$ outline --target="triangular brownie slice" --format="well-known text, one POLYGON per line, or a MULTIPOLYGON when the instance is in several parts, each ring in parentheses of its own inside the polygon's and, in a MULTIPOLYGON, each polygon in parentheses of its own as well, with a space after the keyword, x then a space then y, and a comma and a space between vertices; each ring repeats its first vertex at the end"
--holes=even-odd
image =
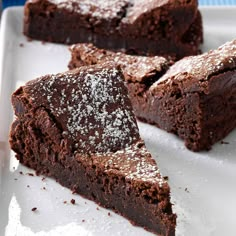
POLYGON ((172 213, 172 206, 170 202, 170 190, 168 184, 161 175, 155 161, 147 150, 143 141, 140 137, 137 125, 123 80, 123 76, 119 68, 106 65, 106 69, 101 66, 84 67, 61 74, 45 76, 29 82, 24 86, 19 88, 12 96, 12 103, 17 117, 12 126, 10 134, 10 143, 12 148, 16 153, 17 159, 25 165, 36 170, 37 174, 44 174, 54 178, 63 185, 88 198, 127 217, 133 224, 141 226, 152 232, 162 235, 175 235, 176 215, 172 213))

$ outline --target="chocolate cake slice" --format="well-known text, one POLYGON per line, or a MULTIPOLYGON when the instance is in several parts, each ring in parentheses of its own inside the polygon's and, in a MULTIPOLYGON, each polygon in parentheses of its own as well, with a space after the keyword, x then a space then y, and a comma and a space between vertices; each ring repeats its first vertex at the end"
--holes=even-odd
POLYGON ((150 87, 148 96, 149 110, 146 117, 148 122, 154 123, 161 128, 176 134, 184 140, 186 147, 194 151, 209 150, 214 143, 222 139, 231 131, 236 127, 236 39, 223 45, 217 49, 198 56, 187 57, 174 64, 161 79, 156 82, 150 87))
POLYGON ((170 55, 178 59, 184 56, 197 54, 203 38, 201 13, 198 10, 198 0, 189 1, 183 0, 178 1, 170 0, 161 1, 159 0, 148 0, 144 1, 140 0, 65 0, 28 0, 25 5, 24 14, 24 32, 26 36, 40 40, 66 44, 83 43, 92 43, 100 48, 118 50, 122 50, 134 54, 170 55))
POLYGON ((149 87, 163 75, 165 74, 169 67, 174 62, 170 59, 167 59, 163 57, 158 56, 150 57, 145 56, 129 55, 119 52, 114 52, 109 50, 99 49, 91 44, 75 44, 70 47, 71 55, 71 59, 68 66, 71 69, 78 68, 82 66, 86 66, 96 64, 106 64, 113 63, 120 66, 123 73, 126 84, 135 114, 140 120, 145 120, 147 109, 147 100, 146 91, 148 91, 149 87))
POLYGON ((137 125, 123 80, 123 76, 119 68, 111 65, 84 67, 56 75, 48 75, 29 82, 24 86, 15 91, 12 96, 12 102, 16 117, 12 125, 10 133, 10 146, 16 153, 16 158, 23 164, 36 170, 36 174, 43 174, 55 178, 59 183, 107 208, 111 209, 127 218, 134 224, 142 227, 159 235, 175 235, 176 215, 172 213, 172 206, 170 202, 170 189, 168 184, 161 175, 155 161, 147 150, 143 141, 140 137, 137 125))

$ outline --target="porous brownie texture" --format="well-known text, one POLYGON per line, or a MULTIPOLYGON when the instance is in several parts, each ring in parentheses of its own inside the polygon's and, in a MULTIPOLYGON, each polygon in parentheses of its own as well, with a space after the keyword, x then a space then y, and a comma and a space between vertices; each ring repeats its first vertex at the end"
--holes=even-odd
POLYGON ((100 48, 119 50, 123 50, 131 54, 170 55, 178 59, 188 55, 196 55, 199 51, 199 46, 203 39, 201 14, 198 10, 197 0, 185 1, 187 0, 167 0, 163 1, 155 0, 149 0, 145 1, 137 0, 116 0, 112 1, 106 0, 30 0, 26 2, 24 10, 24 33, 29 37, 41 40, 59 43, 71 44, 78 43, 92 43, 100 48))
POLYGON ((23 164, 36 170, 36 174, 43 174, 55 178, 59 183, 107 208, 111 209, 127 218, 134 224, 142 227, 159 235, 175 235, 176 215, 172 213, 172 206, 170 202, 170 189, 166 180, 162 177, 155 161, 147 150, 143 141, 140 137, 137 125, 123 80, 123 76, 119 68, 112 65, 84 67, 55 75, 47 75, 27 83, 12 94, 12 102, 16 117, 12 125, 10 133, 10 146, 16 153, 16 158, 23 164))

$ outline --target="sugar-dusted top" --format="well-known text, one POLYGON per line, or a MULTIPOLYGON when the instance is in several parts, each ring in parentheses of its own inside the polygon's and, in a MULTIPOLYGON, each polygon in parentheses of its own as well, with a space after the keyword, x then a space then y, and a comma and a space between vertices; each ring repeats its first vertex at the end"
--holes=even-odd
POLYGON ((27 83, 23 90, 33 107, 45 107, 48 112, 52 115, 62 128, 63 136, 69 140, 80 153, 95 153, 99 152, 103 153, 116 151, 129 146, 139 138, 139 134, 134 114, 133 113, 130 101, 127 94, 127 90, 124 85, 122 75, 119 69, 111 66, 104 68, 97 66, 83 67, 79 69, 54 75, 48 75, 27 83))
MULTIPOLYGON (((122 150, 120 150, 114 153, 110 153, 102 154, 97 153, 96 156, 92 156, 93 160, 92 163, 96 165, 103 166, 105 172, 110 173, 116 174, 119 176, 121 175, 125 177, 127 181, 141 181, 148 184, 156 184, 160 187, 164 186, 168 187, 167 181, 163 178, 156 163, 156 162, 146 148, 144 142, 140 139, 139 141, 122 150)), ((82 155, 78 155, 77 158, 80 159, 82 155)))
MULTIPOLYGON (((164 76, 159 80, 155 83, 158 84, 164 82, 168 82, 173 80, 173 78, 181 80, 186 78, 183 76, 179 76, 180 74, 184 75, 184 74, 188 75, 188 78, 194 78, 200 81, 207 81, 211 75, 220 73, 226 70, 235 69, 236 67, 236 40, 228 42, 221 46, 219 48, 197 56, 192 56, 184 58, 176 63, 172 66, 170 68, 164 76)), ((154 83, 153 87, 157 86, 154 83)))
MULTIPOLYGON (((173 2, 173 0, 144 0, 146 1, 140 0, 133 0, 131 6, 127 12, 127 16, 126 14, 127 20, 125 17, 124 21, 134 22, 141 14, 146 13, 146 14, 150 11, 154 9, 159 8, 168 4, 169 3, 173 2)), ((157 17, 156 20, 159 20, 159 15, 155 16, 157 17)))
MULTIPOLYGON (((83 15, 89 15, 90 17, 94 17, 100 19, 107 19, 118 18, 121 20, 126 18, 136 18, 145 13, 154 9, 160 8, 164 6, 169 5, 173 7, 177 7, 181 5, 186 4, 186 0, 144 0, 146 1, 140 0, 46 0, 49 2, 56 5, 59 9, 60 8, 66 9, 71 12, 77 12, 83 15)), ((33 3, 41 0, 28 0, 28 2, 33 3)), ((196 4, 197 0, 189 2, 188 4, 196 4)))
POLYGON ((112 63, 112 62, 120 66, 124 75, 126 81, 143 82, 147 79, 154 76, 158 74, 163 74, 168 68, 170 63, 166 58, 158 56, 151 57, 143 56, 129 55, 119 52, 114 52, 107 50, 99 49, 91 44, 75 44, 77 45, 72 45, 70 49, 72 53, 76 53, 76 58, 80 58, 80 60, 86 64, 112 63))
POLYGON ((89 15, 93 17, 100 18, 108 18, 106 19, 118 17, 123 10, 127 5, 129 1, 127 0, 47 0, 50 2, 57 5, 58 8, 63 8, 68 10, 72 12, 78 12, 85 15, 89 15))
MULTIPOLYGON (((176 15, 179 9, 183 10, 184 9, 188 9, 189 12, 191 6, 194 10, 196 14, 197 10, 198 2, 197 0, 186 1, 186 0, 136 0, 130 0, 130 6, 127 10, 126 16, 122 20, 123 23, 128 24, 132 24, 141 17, 144 16, 144 21, 147 20, 146 16, 144 15, 150 15, 150 13, 153 14, 154 18, 153 23, 151 19, 150 20, 152 25, 157 25, 163 16, 170 17, 169 20, 172 18, 172 10, 174 9, 176 15), (152 13, 155 12, 154 14, 152 13)), ((188 27, 192 20, 188 21, 190 22, 181 22, 181 27, 187 23, 188 27)), ((150 22, 145 22, 146 26, 150 24, 150 22)), ((174 16, 175 21, 178 20, 176 16, 174 16)), ((178 29, 180 29, 181 28, 177 25, 178 29)), ((195 13, 191 15, 194 17, 195 13)), ((144 30, 146 29, 141 29, 144 30)))

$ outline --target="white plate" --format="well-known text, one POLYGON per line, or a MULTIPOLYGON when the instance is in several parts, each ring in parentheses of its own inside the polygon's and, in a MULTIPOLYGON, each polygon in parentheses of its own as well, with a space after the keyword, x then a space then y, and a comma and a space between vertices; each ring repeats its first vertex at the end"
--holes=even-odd
MULTIPOLYGON (((9 148, 8 141, 9 127, 13 119, 10 97, 12 92, 22 84, 29 80, 47 73, 56 73, 66 70, 70 55, 66 46, 51 44, 44 44, 38 41, 28 42, 22 34, 22 8, 15 7, 4 12, 2 19, 0 44, 0 64, 1 86, 0 109, 0 235, 10 236, 15 235, 54 235, 77 235, 81 236, 92 235, 116 236, 120 235, 139 236, 152 235, 141 228, 132 226, 128 221, 112 212, 110 217, 107 210, 99 207, 95 204, 77 195, 73 195, 69 190, 62 187, 51 179, 27 175, 34 172, 18 164, 9 148), (70 203, 72 197, 76 202, 75 206, 70 203), (34 207, 38 207, 35 212, 30 210, 34 207)), ((231 236, 236 236, 236 187, 235 183, 236 177, 236 130, 224 139, 230 144, 216 144, 210 152, 192 153, 185 148, 183 142, 174 136, 149 125, 139 123, 141 134, 151 152, 156 159, 163 174, 168 175, 172 193, 172 200, 174 204, 174 211, 178 214, 177 227, 177 235, 196 236, 224 235, 231 236)), ((223 43, 236 37, 236 8, 205 8, 201 9, 203 14, 205 37, 204 50, 216 47, 223 43)))

